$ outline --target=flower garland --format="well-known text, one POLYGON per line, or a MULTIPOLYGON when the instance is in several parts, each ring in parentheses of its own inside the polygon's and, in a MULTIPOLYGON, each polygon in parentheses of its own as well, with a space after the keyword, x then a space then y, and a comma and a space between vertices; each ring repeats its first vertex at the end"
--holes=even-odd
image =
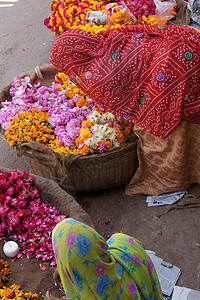
POLYGON ((53 1, 52 1, 50 6, 51 10, 51 16, 50 16, 44 20, 44 25, 52 29, 52 31, 58 33, 56 34, 60 34, 63 32, 67 29, 76 28, 80 25, 84 25, 89 22, 86 18, 87 11, 105 11, 106 1, 98 1, 90 0, 92 1, 84 0, 55 0, 53 1))
MULTIPOLYGON (((107 5, 105 4, 111 1, 89 1, 85 0, 81 1, 75 0, 71 1, 67 0, 56 0, 51 2, 51 15, 44 20, 44 25, 50 29, 54 32, 59 35, 68 29, 77 28, 85 30, 95 34, 100 31, 118 27, 120 26, 145 24, 154 25, 166 25, 168 21, 167 19, 158 19, 155 14, 156 6, 153 0, 146 0, 130 1, 131 0, 118 1, 107 5), (108 20, 110 24, 102 25, 96 26, 98 25, 93 26, 89 24, 89 20, 86 19, 87 11, 100 11, 104 13, 106 12, 109 13, 108 20)), ((176 18, 176 9, 172 9, 172 12, 176 18)))
MULTIPOLYGON (((34 177, 25 172, 18 174, 17 170, 12 172, 8 172, 0 173, 0 237, 5 241, 4 235, 7 234, 16 241, 19 240, 21 248, 26 246, 26 250, 20 250, 17 256, 12 261, 23 256, 24 253, 27 258, 31 258, 35 254, 37 259, 52 261, 54 258, 51 240, 51 234, 53 229, 57 223, 67 217, 60 215, 56 208, 43 203, 40 198, 39 193, 34 183, 34 177)), ((54 265, 54 260, 51 264, 54 265)))

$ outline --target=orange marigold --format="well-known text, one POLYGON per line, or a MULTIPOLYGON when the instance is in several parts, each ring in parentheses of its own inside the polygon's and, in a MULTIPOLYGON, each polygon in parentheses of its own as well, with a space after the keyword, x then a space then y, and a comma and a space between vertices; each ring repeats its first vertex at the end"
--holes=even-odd
POLYGON ((80 149, 79 150, 80 154, 83 155, 87 155, 89 153, 90 149, 91 148, 87 145, 85 145, 80 149))
POLYGON ((77 138, 74 143, 76 143, 74 144, 78 147, 85 142, 84 141, 84 140, 80 138, 77 138))
POLYGON ((92 109, 94 110, 92 111, 98 111, 102 116, 103 113, 101 109, 97 107, 96 107, 92 109))
POLYGON ((124 136, 121 130, 117 127, 115 127, 116 134, 117 140, 120 144, 124 139, 124 136))
POLYGON ((0 288, 5 284, 3 283, 9 280, 7 276, 10 274, 10 269, 8 267, 8 263, 3 261, 4 260, 0 259, 0 288))
POLYGON ((49 143, 55 139, 54 128, 49 124, 48 119, 49 117, 47 112, 43 112, 39 110, 33 109, 31 113, 26 111, 22 113, 17 115, 17 117, 13 118, 5 134, 6 137, 11 147, 19 145, 25 142, 35 141, 43 144, 48 146, 49 143))
POLYGON ((88 108, 89 104, 84 98, 80 98, 76 103, 76 106, 80 107, 87 106, 88 108))

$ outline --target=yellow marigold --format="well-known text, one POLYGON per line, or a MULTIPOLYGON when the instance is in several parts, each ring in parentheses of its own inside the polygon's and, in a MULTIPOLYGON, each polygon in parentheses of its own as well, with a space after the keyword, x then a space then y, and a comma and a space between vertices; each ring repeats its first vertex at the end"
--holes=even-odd
POLYGON ((83 141, 87 140, 87 139, 92 137, 93 136, 92 133, 88 130, 82 130, 80 134, 80 136, 83 141))
POLYGON ((80 149, 79 150, 80 154, 83 155, 87 155, 89 153, 90 149, 90 147, 86 145, 85 145, 80 149))
POLYGON ((57 88, 60 92, 61 91, 63 90, 62 86, 58 85, 57 84, 57 88))
POLYGON ((85 126, 89 127, 90 129, 93 125, 94 124, 90 121, 88 120, 86 120, 82 122, 82 125, 85 126))
POLYGON ((56 152, 66 156, 66 155, 70 154, 74 154, 75 155, 80 154, 78 149, 75 147, 67 147, 61 146, 60 147, 59 142, 56 138, 52 143, 48 144, 50 145, 48 146, 56 152))
POLYGON ((53 127, 49 124, 48 119, 49 117, 47 112, 43 112, 39 110, 37 111, 36 109, 32 109, 32 112, 28 112, 26 111, 22 113, 17 115, 17 117, 13 118, 6 132, 5 131, 5 135, 11 147, 26 142, 35 141, 41 143, 48 146, 48 143, 55 139, 55 136, 53 127))

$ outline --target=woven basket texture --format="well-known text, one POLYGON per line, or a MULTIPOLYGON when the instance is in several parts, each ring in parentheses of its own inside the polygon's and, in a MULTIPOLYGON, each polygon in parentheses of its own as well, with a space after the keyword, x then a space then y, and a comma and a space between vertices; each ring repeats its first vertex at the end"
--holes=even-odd
POLYGON ((119 186, 129 181, 130 181, 138 166, 137 153, 137 139, 134 135, 132 138, 118 148, 111 151, 100 154, 92 154, 87 156, 75 155, 62 156, 45 146, 33 142, 21 145, 16 147, 17 156, 20 156, 22 151, 26 162, 30 167, 33 173, 43 177, 50 178, 59 184, 65 191, 86 191, 90 192, 119 186))

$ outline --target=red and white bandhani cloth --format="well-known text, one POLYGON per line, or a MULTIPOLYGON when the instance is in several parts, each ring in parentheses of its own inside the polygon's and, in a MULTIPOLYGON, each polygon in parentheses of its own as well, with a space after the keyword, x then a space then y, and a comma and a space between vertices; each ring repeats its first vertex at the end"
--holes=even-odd
POLYGON ((120 117, 133 122, 152 134, 161 138, 165 138, 181 125, 181 119, 200 124, 200 34, 192 27, 180 25, 168 26, 136 25, 102 31, 95 35, 80 29, 72 29, 60 35, 55 42, 50 59, 51 63, 57 67, 59 71, 66 73, 86 95, 90 97, 107 110, 120 117))

